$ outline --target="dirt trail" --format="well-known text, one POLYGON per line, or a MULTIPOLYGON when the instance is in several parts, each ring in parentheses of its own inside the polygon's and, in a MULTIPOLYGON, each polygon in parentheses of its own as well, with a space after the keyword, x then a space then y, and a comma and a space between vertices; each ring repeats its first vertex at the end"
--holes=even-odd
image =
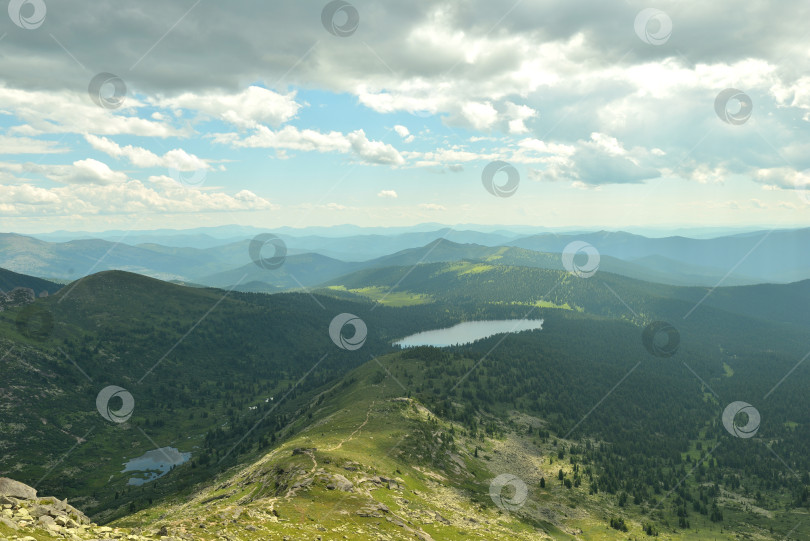
POLYGON ((376 401, 373 401, 368 410, 365 421, 354 431, 346 438, 342 440, 339 444, 324 451, 334 451, 340 449, 344 443, 352 440, 356 434, 364 428, 369 421, 371 412, 374 406, 376 401))

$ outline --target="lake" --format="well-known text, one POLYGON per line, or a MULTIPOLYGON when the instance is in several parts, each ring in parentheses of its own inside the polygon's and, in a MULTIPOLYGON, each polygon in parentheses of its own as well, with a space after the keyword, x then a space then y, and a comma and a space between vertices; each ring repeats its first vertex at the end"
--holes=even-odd
POLYGON ((426 331, 414 334, 394 342, 394 344, 403 347, 428 346, 443 347, 468 344, 478 340, 498 334, 511 333, 529 330, 542 329, 543 319, 533 320, 521 319, 519 320, 494 320, 463 322, 448 328, 426 331))
POLYGON ((184 463, 190 459, 192 453, 180 453, 177 448, 169 447, 165 447, 158 449, 152 450, 137 458, 132 459, 127 462, 122 473, 130 471, 139 472, 129 479, 128 485, 139 486, 159 478, 167 474, 173 466, 179 465, 184 463))

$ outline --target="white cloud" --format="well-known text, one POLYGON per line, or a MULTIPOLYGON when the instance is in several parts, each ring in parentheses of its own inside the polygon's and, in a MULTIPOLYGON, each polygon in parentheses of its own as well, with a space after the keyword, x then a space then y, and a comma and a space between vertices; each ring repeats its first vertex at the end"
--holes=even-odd
POLYGON ((241 129, 253 129, 262 124, 279 125, 288 121, 295 117, 302 105, 295 101, 295 91, 285 95, 259 86, 251 86, 239 93, 212 93, 198 94, 187 92, 175 97, 155 98, 152 103, 160 107, 176 110, 185 109, 204 114, 229 123, 241 129))
POLYGON ((430 203, 423 203, 418 205, 419 208, 423 210, 432 211, 443 211, 448 210, 443 206, 438 204, 430 203))
POLYGON ((128 99, 124 108, 115 111, 104 109, 94 104, 87 95, 69 91, 54 91, 24 90, 0 86, 0 102, 3 108, 8 110, 25 123, 10 128, 9 133, 31 136, 50 133, 91 133, 108 135, 129 134, 142 136, 163 137, 182 135, 183 131, 179 130, 164 122, 157 122, 138 117, 136 113, 141 103, 133 99, 128 99))
POLYGON ((181 149, 174 149, 169 151, 161 157, 155 154, 147 149, 130 145, 123 147, 107 138, 86 134, 85 139, 92 147, 113 157, 119 159, 124 158, 137 167, 145 168, 152 167, 163 167, 185 172, 204 170, 209 168, 208 164, 200 158, 181 149))
POLYGON ((83 184, 106 185, 126 182, 127 178, 125 173, 114 171, 105 164, 93 159, 77 160, 70 165, 57 165, 34 163, 26 163, 22 164, 5 162, 0 162, 0 169, 18 176, 25 175, 31 173, 44 176, 50 180, 64 184, 83 184))
POLYGON ((794 169, 790 167, 784 166, 785 167, 766 168, 758 169, 753 176, 755 180, 771 187, 784 189, 799 190, 806 190, 810 189, 810 170, 800 171, 794 169))
POLYGON ((0 216, 59 216, 80 215, 84 216, 120 214, 125 215, 150 213, 159 214, 267 210, 277 208, 266 200, 247 190, 243 190, 232 196, 219 192, 206 192, 184 187, 169 179, 168 183, 155 180, 150 187, 136 180, 107 185, 75 184, 49 189, 39 188, 28 185, 14 186, 0 185, 0 216))
POLYGON ((395 125, 394 129, 398 135, 403 138, 404 142, 409 143, 414 141, 414 136, 410 134, 408 128, 402 125, 395 125))
POLYGON ((363 130, 357 130, 347 135, 347 139, 351 144, 352 150, 367 163, 395 165, 401 165, 405 163, 404 159, 398 151, 392 146, 379 141, 370 141, 363 130))
MULTIPOLYGON (((540 161, 546 164, 545 170, 530 170, 530 178, 540 181, 570 181, 574 187, 580 188, 608 184, 640 183, 649 179, 660 177, 662 172, 649 164, 654 154, 641 147, 635 147, 629 151, 614 137, 594 132, 589 141, 580 140, 575 147, 559 147, 556 154, 540 161)), ((541 149, 545 146, 540 142, 531 141, 530 145, 541 149)))
POLYGON ((491 102, 466 102, 462 108, 461 113, 463 117, 474 129, 484 131, 490 130, 498 120, 498 113, 491 102))
POLYGON ((58 142, 26 137, 15 137, 4 135, 0 135, 0 155, 39 154, 48 154, 63 153, 69 150, 65 147, 59 146, 58 142))
POLYGON ((377 197, 384 198, 389 198, 394 199, 398 198, 398 195, 396 191, 392 190, 381 190, 377 195, 377 197))
POLYGON ((370 141, 363 130, 357 130, 347 134, 335 131, 324 133, 310 129, 301 130, 289 125, 275 132, 266 126, 258 126, 252 135, 242 139, 236 133, 218 134, 213 137, 216 142, 231 144, 235 147, 284 149, 291 150, 347 153, 352 152, 362 159, 367 163, 378 164, 399 165, 404 164, 404 157, 392 146, 379 141, 370 141))
POLYGON ((527 133, 529 130, 525 124, 525 121, 531 118, 538 116, 538 112, 529 106, 523 105, 518 105, 511 102, 506 102, 506 115, 511 119, 508 123, 508 132, 514 134, 520 134, 527 133))
POLYGON ((771 89, 771 93, 780 105, 784 107, 794 107, 804 111, 803 119, 810 122, 810 76, 804 76, 792 82, 786 82, 779 81, 775 82, 771 89))

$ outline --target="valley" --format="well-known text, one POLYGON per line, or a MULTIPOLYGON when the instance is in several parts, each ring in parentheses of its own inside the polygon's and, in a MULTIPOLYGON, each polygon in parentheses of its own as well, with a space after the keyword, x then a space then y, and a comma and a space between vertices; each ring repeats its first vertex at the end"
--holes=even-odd
MULTIPOLYGON (((585 279, 564 270, 462 259, 360 269, 315 288, 270 294, 178 285, 123 271, 105 271, 77 280, 34 302, 0 312, 0 343, 3 353, 3 447, 0 474, 68 500, 98 524, 145 538, 214 539, 312 538, 333 539, 766 539, 803 538, 808 503, 810 420, 803 401, 806 318, 807 281, 781 285, 720 287, 701 302, 708 288, 658 284, 604 271, 585 279), (496 334, 464 346, 400 348, 391 344, 405 336, 471 321, 543 319, 542 329, 496 334), (753 438, 736 437, 722 417, 734 400, 754 404, 762 420, 753 438), (140 457, 175 464, 134 483, 123 465, 140 457), (363 335, 345 323, 338 337, 328 330, 340 313, 362 321, 363 335), (19 323, 22 310, 34 311, 47 325, 33 333, 19 323), (671 321, 677 341, 657 333, 656 321, 671 321), (111 397, 104 411, 96 403, 103 390, 111 397)), ((30 287, 35 279, 8 273, 9 286, 30 287)))

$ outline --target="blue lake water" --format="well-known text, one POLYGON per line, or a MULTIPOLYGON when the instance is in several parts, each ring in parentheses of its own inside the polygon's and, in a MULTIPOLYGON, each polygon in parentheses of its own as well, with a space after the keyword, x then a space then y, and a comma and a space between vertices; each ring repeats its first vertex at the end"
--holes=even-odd
POLYGON ((129 460, 125 465, 123 472, 137 472, 128 480, 128 485, 140 486, 148 482, 153 481, 167 474, 173 466, 182 464, 189 460, 191 456, 191 452, 183 453, 179 452, 178 449, 171 447, 166 447, 158 449, 152 450, 139 457, 129 460))
POLYGON ((426 331, 414 334, 394 342, 394 344, 403 347, 428 346, 443 347, 468 344, 481 339, 498 334, 518 332, 528 330, 542 329, 543 319, 534 320, 522 319, 520 320, 493 320, 464 322, 448 328, 426 331))

